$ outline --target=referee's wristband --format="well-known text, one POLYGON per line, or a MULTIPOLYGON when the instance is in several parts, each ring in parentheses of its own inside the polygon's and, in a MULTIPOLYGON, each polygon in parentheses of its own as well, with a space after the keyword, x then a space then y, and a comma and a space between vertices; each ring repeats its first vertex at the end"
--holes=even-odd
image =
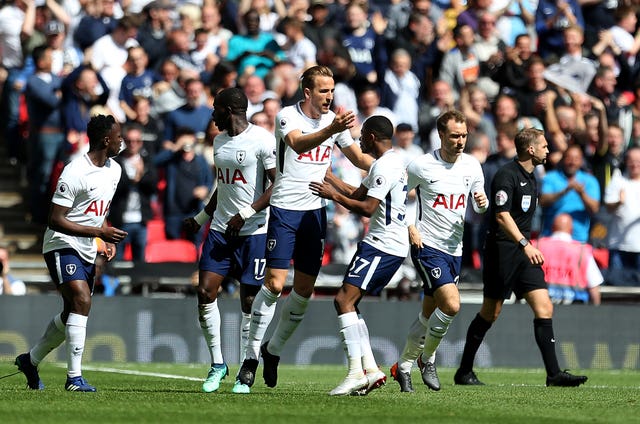
POLYGON ((210 219, 210 215, 207 213, 205 209, 202 209, 198 214, 193 217, 193 218, 197 224, 201 226, 205 223, 210 219))
POLYGON ((242 219, 246 221, 248 219, 257 213, 250 205, 247 206, 239 210, 238 213, 242 219))

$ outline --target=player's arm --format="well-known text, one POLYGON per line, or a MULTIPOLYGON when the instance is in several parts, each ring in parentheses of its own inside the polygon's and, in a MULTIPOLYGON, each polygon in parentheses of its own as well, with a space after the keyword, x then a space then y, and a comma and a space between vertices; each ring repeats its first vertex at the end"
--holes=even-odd
POLYGON ((347 158, 356 166, 361 169, 365 171, 369 171, 370 167, 374 160, 375 159, 371 156, 362 152, 359 143, 354 143, 342 149, 342 151, 347 158))
POLYGON ((335 134, 339 133, 354 126, 355 120, 355 114, 351 111, 344 112, 339 110, 331 124, 323 128, 316 132, 304 135, 300 129, 295 129, 286 134, 284 138, 285 143, 293 149, 296 153, 300 154, 308 151, 318 146, 335 134))
POLYGON ((217 207, 217 189, 216 189, 203 209, 194 216, 183 219, 183 226, 186 231, 191 233, 195 233, 199 231, 200 227, 208 221, 211 217, 215 211, 217 207))
POLYGON ((226 233, 232 236, 237 236, 247 219, 268 207, 270 202, 270 198, 272 193, 276 172, 276 168, 272 168, 265 171, 271 183, 261 196, 252 203, 239 210, 227 223, 226 233))
POLYGON ((52 202, 48 225, 51 229, 58 232, 73 236, 82 237, 98 237, 106 242, 117 243, 123 240, 126 236, 127 232, 108 225, 106 219, 101 227, 95 227, 83 225, 71 221, 66 217, 71 207, 62 206, 52 202))
POLYGON ((348 196, 338 192, 330 183, 325 181, 323 182, 311 182, 309 186, 311 190, 314 194, 324 198, 332 200, 339 203, 348 209, 362 216, 371 217, 377 208, 380 202, 380 200, 370 196, 367 196, 368 189, 362 185, 350 195, 348 196))
POLYGON ((355 192, 358 188, 347 183, 339 178, 331 172, 331 168, 330 167, 325 175, 325 181, 330 183, 338 192, 344 195, 349 196, 355 192))
MULTIPOLYGON (((525 237, 520 230, 508 211, 500 211, 496 213, 496 221, 502 230, 519 246, 519 241, 525 237)), ((544 256, 532 243, 528 243, 523 249, 523 251, 533 265, 542 265, 544 262, 544 256)))

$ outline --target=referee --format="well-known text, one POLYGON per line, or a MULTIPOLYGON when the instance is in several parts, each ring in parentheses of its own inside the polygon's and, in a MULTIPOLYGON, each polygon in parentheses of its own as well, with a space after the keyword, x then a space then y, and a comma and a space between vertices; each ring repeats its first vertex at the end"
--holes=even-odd
POLYGON ((500 313, 505 299, 509 298, 512 291, 519 298, 524 298, 534 312, 534 331, 536 342, 541 352, 547 373, 546 386, 577 386, 586 382, 587 376, 576 376, 560 370, 555 351, 555 342, 552 324, 553 307, 541 266, 544 261, 542 253, 529 242, 532 221, 537 203, 537 184, 533 171, 537 165, 544 164, 549 151, 547 142, 542 131, 530 128, 519 132, 515 139, 517 158, 499 169, 491 184, 491 206, 490 225, 485 244, 483 275, 484 288, 482 308, 469 326, 460 366, 453 379, 456 385, 483 385, 472 369, 475 355, 487 332, 500 313))

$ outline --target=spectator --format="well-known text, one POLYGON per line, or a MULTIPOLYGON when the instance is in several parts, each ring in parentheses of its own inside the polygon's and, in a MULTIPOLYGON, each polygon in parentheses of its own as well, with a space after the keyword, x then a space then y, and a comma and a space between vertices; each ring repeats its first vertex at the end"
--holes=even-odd
POLYGON ((222 59, 214 69, 209 82, 210 93, 215 96, 222 89, 234 87, 237 85, 237 79, 238 75, 235 66, 230 62, 222 59))
POLYGON ((24 160, 23 145, 19 131, 19 98, 24 85, 19 79, 24 64, 23 43, 33 34, 35 17, 35 2, 31 0, 26 1, 18 0, 10 0, 0 8, 0 51, 2 52, 1 63, 7 74, 2 91, 2 97, 0 105, 3 118, 4 139, 8 149, 10 164, 15 165, 20 160, 24 160))
POLYGON ((97 105, 105 106, 109 97, 109 89, 103 78, 90 67, 86 65, 81 65, 63 80, 62 87, 62 114, 64 121, 64 128, 66 132, 66 139, 69 144, 68 148, 72 156, 85 153, 89 146, 86 131, 87 125, 91 117, 90 109, 97 105))
POLYGON ((615 10, 615 18, 616 24, 608 29, 611 33, 613 43, 618 47, 623 55, 626 59, 629 66, 634 67, 640 47, 640 32, 637 28, 638 19, 636 15, 636 10, 635 6, 626 5, 622 5, 615 10))
POLYGON ((566 52, 563 39, 565 29, 571 26, 576 26, 583 30, 584 28, 584 22, 581 7, 577 0, 539 0, 535 17, 535 29, 539 39, 538 52, 542 58, 548 60, 553 60, 563 56, 566 52))
POLYGON ((484 13, 489 11, 489 7, 491 6, 492 0, 469 0, 467 6, 466 10, 462 11, 457 17, 457 21, 456 26, 469 26, 476 33, 479 29, 479 24, 480 16, 484 13))
POLYGON ((164 140, 163 144, 165 148, 173 143, 176 138, 177 128, 188 128, 196 134, 205 132, 213 109, 205 104, 206 97, 204 91, 203 83, 197 79, 189 79, 185 83, 186 104, 168 113, 164 120, 165 127, 164 132, 164 140))
POLYGON ((250 9, 243 16, 243 21, 246 28, 246 34, 235 34, 229 41, 229 49, 226 60, 233 62, 237 67, 239 78, 241 80, 254 73, 263 79, 272 67, 278 62, 285 59, 285 55, 271 33, 260 30, 260 18, 258 12, 254 9, 250 9))
POLYGON ((382 78, 387 65, 386 40, 382 34, 386 27, 386 23, 379 12, 374 13, 369 19, 365 5, 357 2, 350 2, 345 10, 346 24, 342 34, 342 42, 344 47, 346 47, 353 62, 356 68, 357 74, 364 78, 370 83, 378 83, 382 78))
POLYGON ((92 6, 87 8, 87 13, 80 21, 75 29, 73 36, 76 45, 84 52, 94 44, 99 38, 112 32, 116 26, 118 21, 115 15, 115 0, 93 0, 92 6))
POLYGON ((150 114, 151 110, 150 98, 137 96, 133 100, 133 111, 135 114, 135 119, 131 120, 128 120, 128 123, 135 123, 140 126, 145 150, 153 157, 159 152, 162 147, 163 124, 160 119, 152 119, 150 114))
POLYGON ((573 231, 572 236, 574 240, 584 243, 588 241, 591 221, 591 217, 598 212, 600 200, 600 190, 597 178, 581 170, 584 164, 583 149, 578 145, 571 145, 564 151, 560 169, 550 171, 543 178, 539 204, 543 207, 543 217, 542 236, 551 235, 553 221, 559 213, 568 213, 573 218, 573 231))
POLYGON ((585 46, 590 49, 597 43, 599 38, 603 31, 610 29, 615 23, 615 19, 614 15, 617 9, 624 6, 624 2, 616 0, 601 0, 603 1, 585 2, 580 2, 584 21, 585 39, 585 46))
POLYGON ((417 12, 412 12, 409 18, 407 26, 402 28, 400 32, 392 39, 388 40, 388 45, 390 52, 400 48, 406 50, 412 58, 412 63, 411 70, 418 78, 422 83, 421 101, 430 97, 426 94, 431 90, 434 77, 436 77, 438 73, 444 53, 449 50, 451 42, 451 31, 446 30, 441 33, 438 32, 434 24, 428 17, 421 13, 417 12))
POLYGON ((200 74, 201 79, 205 82, 209 82, 210 78, 215 67, 219 62, 219 58, 210 48, 208 44, 209 36, 205 29, 199 27, 194 32, 194 46, 190 52, 191 61, 195 64, 200 74))
MULTIPOLYGON (((287 7, 291 7, 291 5, 286 5, 283 0, 240 0, 238 8, 238 17, 244 16, 249 10, 253 9, 258 13, 259 19, 259 28, 262 32, 275 34, 276 30, 276 26, 279 21, 287 16, 287 7)), ((238 22, 239 32, 243 32, 247 30, 246 23, 242 20, 238 22)))
POLYGON ((468 129, 471 135, 478 131, 488 136, 490 143, 490 152, 494 154, 497 150, 496 141, 496 131, 492 114, 489 100, 485 91, 475 84, 471 84, 464 87, 461 94, 460 101, 460 109, 466 117, 468 129))
POLYGON ((376 115, 384 116, 390 120, 394 126, 398 124, 398 118, 395 113, 388 108, 380 105, 381 102, 380 93, 376 86, 368 84, 359 91, 357 95, 357 104, 356 125, 350 130, 355 139, 359 138, 361 126, 369 117, 376 115))
POLYGON ((617 123, 621 125, 625 124, 624 116, 630 116, 631 114, 627 113, 630 109, 624 101, 624 96, 621 96, 621 92, 617 88, 617 80, 613 69, 606 66, 601 66, 597 71, 593 79, 592 85, 589 94, 597 98, 603 102, 605 107, 608 123, 617 123))
POLYGON ((168 32, 171 30, 173 23, 170 15, 173 8, 171 0, 153 0, 143 8, 143 15, 145 19, 139 28, 137 38, 139 43, 147 54, 149 61, 149 68, 159 72, 159 70, 166 53, 166 40, 168 32))
POLYGON ((127 73, 121 81, 119 96, 120 107, 124 112, 128 120, 136 120, 136 113, 134 108, 135 98, 138 97, 151 98, 153 94, 153 85, 160 81, 160 77, 154 72, 147 68, 148 62, 148 57, 142 46, 135 46, 128 49, 128 55, 126 63, 126 69, 127 73))
POLYGON ((549 289, 549 295, 553 303, 569 304, 574 302, 589 303, 596 305, 601 304, 601 299, 599 286, 603 283, 604 279, 593 256, 593 247, 589 244, 578 242, 572 239, 572 217, 564 212, 555 217, 552 228, 553 233, 549 236, 540 238, 536 243, 537 247, 542 253, 545 259, 542 266, 549 289))
POLYGON ((221 16, 219 7, 215 4, 205 2, 202 7, 201 19, 202 21, 201 29, 207 34, 207 50, 213 53, 217 58, 216 64, 221 60, 219 59, 226 57, 228 52, 228 43, 233 34, 230 30, 221 25, 221 16))
POLYGON ((36 72, 28 79, 25 94, 29 119, 29 138, 28 173, 31 193, 30 198, 30 210, 33 222, 45 224, 47 219, 47 206, 49 202, 50 180, 55 163, 61 158, 65 141, 64 127, 60 108, 62 101, 62 93, 61 89, 62 79, 52 73, 52 49, 44 45, 35 48, 32 53, 33 61, 36 66, 36 72))
POLYGON ((191 35, 193 35, 183 28, 175 28, 167 35, 167 41, 165 59, 169 59, 178 66, 179 70, 186 70, 198 72, 199 75, 200 70, 191 55, 192 46, 191 41, 191 35))
MULTIPOLYGON (((400 33, 410 25, 411 15, 420 15, 426 17, 434 25, 442 20, 443 16, 443 10, 438 3, 443 4, 446 0, 435 3, 429 0, 403 0, 392 3, 387 13, 388 22, 384 34, 387 40, 393 41, 400 33)), ((458 9, 454 8, 457 11, 461 5, 458 5, 458 9)))
POLYGON ((157 171, 151 160, 151 154, 144 148, 143 131, 139 125, 129 125, 124 128, 124 140, 127 148, 115 159, 122 167, 122 175, 118 184, 110 209, 109 219, 112 225, 122 229, 128 233, 125 239, 119 244, 115 259, 122 260, 124 256, 124 250, 128 244, 131 248, 132 261, 144 261, 147 242, 147 233, 146 224, 152 218, 151 199, 155 194, 157 183, 157 171))
POLYGON ((490 192, 491 183, 495 175, 500 168, 515 159, 517 154, 515 143, 515 138, 518 131, 516 122, 505 122, 498 125, 496 129, 496 139, 497 151, 487 157, 485 162, 482 162, 485 179, 485 192, 490 192))
POLYGON ((204 203, 213 186, 213 174, 205 158, 195 153, 196 135, 191 129, 177 131, 176 140, 171 149, 166 149, 156 156, 156 164, 165 168, 166 182, 167 182, 165 196, 163 200, 165 227, 167 239, 177 239, 186 238, 199 247, 202 240, 203 230, 195 234, 186 234, 183 238, 182 223, 184 219, 195 215, 204 207, 204 203))
POLYGON ((26 286, 24 282, 10 274, 9 252, 5 247, 0 247, 0 295, 22 295, 26 294, 26 286))
POLYGON ((306 37, 316 46, 317 52, 317 59, 320 65, 331 66, 330 60, 335 49, 335 44, 341 44, 341 32, 330 18, 330 10, 325 0, 311 0, 309 10, 310 20, 306 22, 303 30, 306 37))
POLYGON ((263 102, 266 91, 264 80, 256 75, 251 75, 246 78, 243 88, 244 93, 248 99, 247 117, 251 116, 255 113, 263 109, 263 102))
POLYGON ((453 31, 454 38, 456 47, 445 54, 440 69, 439 77, 451 86, 456 101, 459 99, 462 88, 467 84, 476 83, 480 74, 480 65, 474 45, 474 31, 470 25, 465 24, 456 26, 453 31))
POLYGON ((478 30, 473 44, 474 50, 477 54, 480 62, 480 73, 477 83, 488 96, 490 100, 493 100, 499 92, 499 84, 493 79, 504 62, 506 54, 506 45, 498 36, 496 28, 496 23, 497 19, 495 15, 489 12, 485 12, 480 15, 478 30))
POLYGON ((515 39, 514 46, 505 48, 505 58, 502 64, 492 78, 499 83, 501 88, 501 92, 508 94, 516 95, 527 83, 527 70, 529 63, 533 58, 532 43, 531 36, 527 33, 517 35, 515 39))
POLYGON ((428 102, 425 102, 421 105, 419 113, 419 135, 421 140, 422 146, 425 151, 430 151, 439 147, 439 139, 435 130, 436 120, 438 116, 447 111, 454 108, 456 102, 451 85, 446 80, 437 80, 433 83, 431 95, 428 102))
POLYGON ((625 153, 626 147, 622 128, 615 124, 610 124, 605 126, 606 129, 600 138, 602 141, 599 145, 597 150, 591 159, 591 167, 593 174, 598 181, 600 187, 601 201, 605 201, 605 194, 608 186, 616 174, 621 174, 625 166, 625 153))
POLYGON ((546 114, 546 92, 553 89, 544 78, 544 72, 546 67, 544 62, 539 56, 534 56, 527 60, 524 68, 525 72, 525 85, 518 87, 511 86, 514 95, 520 107, 520 112, 525 116, 532 116, 543 122, 544 122, 546 114))
POLYGON ((418 127, 419 102, 421 83, 414 73, 411 70, 411 57, 407 51, 402 49, 399 49, 392 52, 389 64, 389 68, 384 75, 384 79, 381 83, 382 87, 382 104, 391 110, 396 116, 401 117, 403 122, 408 123, 417 131, 418 127))
MULTIPOLYGON (((535 16, 538 0, 505 0, 499 1, 495 0, 490 5, 489 10, 494 13, 498 19, 497 24, 498 33, 501 38, 508 46, 512 47, 516 45, 519 36, 525 34, 535 34, 534 23, 535 25, 535 16)), ((531 44, 531 37, 529 41, 531 44)))
POLYGON ((296 71, 300 76, 305 69, 317 65, 317 49, 313 42, 306 37, 304 33, 305 23, 290 17, 285 17, 279 25, 286 36, 285 51, 287 60, 292 63, 296 71))
POLYGON ((608 211, 612 214, 607 233, 609 253, 609 264, 607 276, 607 283, 615 285, 640 285, 640 148, 632 147, 627 152, 625 158, 626 170, 624 174, 618 172, 613 175, 611 182, 606 188, 604 202, 608 211))
POLYGON ((286 61, 282 61, 274 65, 274 66, 265 78, 265 83, 269 91, 273 91, 281 101, 283 107, 295 104, 303 99, 303 94, 300 85, 300 78, 292 64, 286 61))
POLYGON ((66 42, 67 38, 65 27, 63 23, 56 20, 52 20, 47 23, 44 31, 46 43, 52 50, 52 73, 61 77, 65 77, 81 64, 84 57, 83 52, 76 47, 66 42))

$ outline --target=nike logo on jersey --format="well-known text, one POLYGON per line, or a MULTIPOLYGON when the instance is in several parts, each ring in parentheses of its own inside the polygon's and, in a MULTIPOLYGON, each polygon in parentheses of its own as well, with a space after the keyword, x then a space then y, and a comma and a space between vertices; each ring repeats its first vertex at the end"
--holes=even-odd
POLYGON ((90 186, 89 191, 92 191, 96 189, 98 187, 91 187, 90 186))
POLYGON ((359 278, 360 276, 358 274, 348 273, 348 277, 351 278, 359 278))
POLYGON ((440 180, 429 180, 429 183, 432 184, 437 182, 440 180))
POLYGON ((520 182, 520 186, 523 187, 527 185, 527 182, 520 182))

